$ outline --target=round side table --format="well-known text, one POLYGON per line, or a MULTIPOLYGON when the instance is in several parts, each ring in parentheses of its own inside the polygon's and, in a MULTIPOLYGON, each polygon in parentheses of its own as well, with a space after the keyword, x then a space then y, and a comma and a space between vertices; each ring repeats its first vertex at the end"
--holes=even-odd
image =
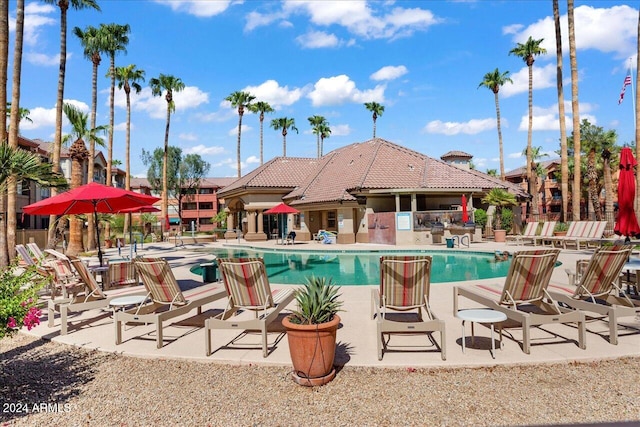
MULTIPOLYGON (((491 355, 495 360, 494 324, 500 322, 507 320, 506 314, 492 309, 467 309, 465 310, 461 310, 456 313, 456 317, 462 320, 462 351, 465 352, 465 322, 467 321, 471 322, 472 342, 473 344, 474 336, 474 323, 490 324, 491 332, 491 355)), ((500 328, 500 347, 502 347, 502 328, 500 328)))

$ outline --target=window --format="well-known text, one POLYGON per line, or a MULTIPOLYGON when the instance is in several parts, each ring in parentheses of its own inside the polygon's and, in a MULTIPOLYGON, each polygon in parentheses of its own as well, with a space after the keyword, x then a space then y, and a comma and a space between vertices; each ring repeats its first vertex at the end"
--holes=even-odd
POLYGON ((335 229, 336 227, 336 211, 328 211, 327 214, 327 228, 330 229, 335 229))
POLYGON ((213 203, 211 202, 203 202, 199 203, 199 209, 204 210, 209 210, 213 209, 213 203))
POLYGON ((200 218, 199 221, 200 224, 203 225, 213 224, 212 218, 200 218))
POLYGON ((199 193, 202 194, 212 194, 214 193, 213 188, 200 188, 199 193))
POLYGON ((196 210, 197 208, 197 203, 195 202, 186 202, 184 203, 183 204, 183 210, 196 210))

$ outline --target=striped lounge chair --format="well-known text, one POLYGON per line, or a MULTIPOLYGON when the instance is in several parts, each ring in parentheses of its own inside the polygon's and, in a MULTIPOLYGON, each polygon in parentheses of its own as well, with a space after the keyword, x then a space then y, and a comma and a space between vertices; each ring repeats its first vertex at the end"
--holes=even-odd
MULTIPOLYGON (((76 257, 70 256, 69 259, 72 266, 77 272, 83 286, 83 290, 72 294, 70 297, 48 301, 48 327, 55 327, 55 314, 60 313, 61 335, 66 335, 70 327, 69 314, 108 307, 111 300, 115 298, 127 295, 146 295, 146 290, 141 286, 134 288, 130 288, 124 291, 106 294, 101 290, 93 275, 82 261, 76 257)), ((82 323, 86 323, 87 319, 83 319, 82 323)), ((62 260, 54 260, 57 262, 62 262, 62 260)))
POLYGON ((109 263, 108 270, 108 279, 105 284, 105 290, 114 287, 133 286, 140 285, 139 276, 133 262, 129 261, 125 261, 123 262, 115 262, 109 263))
POLYGON ((201 314, 203 306, 225 297, 227 292, 219 286, 204 285, 183 293, 180 288, 167 261, 161 258, 135 258, 134 263, 141 280, 146 289, 150 302, 125 311, 119 311, 115 313, 116 345, 122 344, 122 324, 130 322, 142 323, 155 325, 156 333, 156 342, 157 348, 161 348, 163 344, 163 322, 187 314, 197 308, 197 314, 201 314))
POLYGON ((377 326, 377 343, 378 359, 382 360, 384 352, 388 344, 384 339, 384 334, 401 333, 423 333, 427 334, 433 345, 438 346, 429 332, 440 332, 440 350, 442 360, 446 360, 446 343, 445 324, 444 320, 438 319, 432 311, 429 304, 431 267, 432 261, 431 256, 383 256, 380 260, 380 288, 372 290, 372 317, 376 318, 377 326), (418 312, 401 314, 397 312, 408 312, 414 310, 418 312), (410 315, 414 319, 407 319, 410 315), (388 313, 392 311, 397 313, 388 313))
POLYGON ((525 240, 529 240, 533 242, 533 239, 536 235, 537 230, 538 226, 538 221, 528 222, 522 234, 510 235, 506 236, 506 244, 512 241, 518 244, 524 244, 525 240))
POLYGON ((20 263, 25 266, 38 266, 40 263, 36 261, 36 260, 30 252, 24 245, 20 244, 15 245, 16 252, 19 258, 20 263))
POLYGON ((294 292, 290 290, 271 290, 263 258, 217 258, 218 263, 225 288, 228 295, 228 304, 224 311, 218 315, 210 318, 205 321, 206 356, 211 355, 212 329, 261 330, 263 357, 267 357, 269 353, 267 338, 268 326, 278 317, 280 313, 294 298, 294 292), (236 314, 240 311, 247 311, 255 313, 255 316, 249 316, 245 319, 236 314))
POLYGON ((523 350, 526 354, 530 354, 530 327, 539 325, 560 323, 565 324, 575 322, 578 326, 578 344, 581 349, 585 349, 585 341, 586 329, 584 312, 576 311, 563 311, 551 297, 547 290, 560 249, 540 249, 515 253, 502 289, 488 285, 479 285, 471 287, 454 287, 454 315, 459 311, 459 297, 464 297, 494 310, 505 313, 508 319, 514 320, 522 325, 523 342, 523 350))
POLYGON ((618 341, 618 321, 619 317, 635 316, 640 314, 640 301, 631 299, 620 287, 618 283, 620 275, 633 249, 633 245, 620 245, 609 247, 602 247, 597 249, 588 262, 584 271, 580 274, 569 272, 570 286, 550 285, 549 289, 551 296, 560 303, 580 311, 599 314, 608 318, 610 334, 609 339, 610 343, 616 345, 618 341))
POLYGON ((544 221, 539 235, 536 235, 531 238, 533 240, 533 244, 537 247, 539 241, 542 246, 544 246, 547 239, 553 236, 553 232, 557 221, 544 221))

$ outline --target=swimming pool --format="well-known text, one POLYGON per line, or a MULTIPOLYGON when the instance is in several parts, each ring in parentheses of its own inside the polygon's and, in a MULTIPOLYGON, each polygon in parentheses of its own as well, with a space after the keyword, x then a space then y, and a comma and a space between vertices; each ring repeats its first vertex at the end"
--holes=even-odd
MULTIPOLYGON (((276 251, 270 250, 225 248, 213 250, 213 254, 220 258, 231 257, 259 257, 264 258, 270 282, 281 284, 302 284, 308 275, 332 277, 338 285, 377 285, 379 281, 379 260, 381 255, 429 255, 433 257, 431 277, 431 283, 455 282, 506 276, 510 262, 495 262, 493 253, 457 251, 453 250, 437 251, 382 251, 378 252, 368 251, 355 252, 329 251, 325 252, 297 251, 276 251)), ((201 274, 201 267, 197 265, 190 269, 195 274, 201 274)))

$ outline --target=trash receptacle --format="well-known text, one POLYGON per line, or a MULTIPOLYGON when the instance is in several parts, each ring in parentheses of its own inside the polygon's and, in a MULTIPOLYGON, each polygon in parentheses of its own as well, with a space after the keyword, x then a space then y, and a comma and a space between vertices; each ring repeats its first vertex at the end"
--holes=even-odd
POLYGON ((211 283, 217 281, 217 272, 218 266, 214 261, 209 263, 204 263, 200 264, 201 269, 202 271, 202 275, 203 283, 211 283))
POLYGON ((447 248, 454 248, 454 242, 453 238, 446 238, 446 244, 447 248))

